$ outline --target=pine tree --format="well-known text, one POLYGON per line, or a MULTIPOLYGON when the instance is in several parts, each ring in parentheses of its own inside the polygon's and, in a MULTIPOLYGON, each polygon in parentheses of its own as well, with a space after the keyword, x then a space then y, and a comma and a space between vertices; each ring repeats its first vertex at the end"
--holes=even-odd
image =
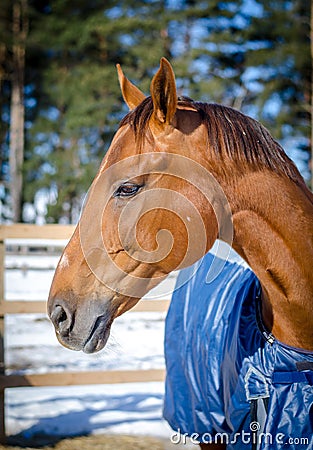
POLYGON ((8 167, 9 151, 9 121, 10 99, 10 80, 11 66, 10 55, 12 28, 11 24, 12 22, 11 1, 7 0, 2 1, 2 10, 0 16, 0 111, 1 115, 0 128, 0 190, 1 212, 1 218, 7 218, 7 212, 3 211, 8 209, 9 181, 8 167))
POLYGON ((292 138, 293 145, 297 145, 305 163, 310 145, 310 130, 312 78, 312 65, 310 57, 310 4, 305 0, 296 0, 292 2, 284 0, 257 0, 250 2, 235 0, 224 2, 216 0, 205 3, 186 0, 180 13, 182 22, 183 14, 188 25, 181 27, 186 33, 185 45, 176 61, 180 75, 190 73, 190 77, 182 78, 182 83, 190 95, 205 100, 227 104, 255 117, 268 127, 276 139, 281 139, 287 147, 292 138))
POLYGON ((206 101, 212 101, 233 106, 237 104, 236 99, 240 90, 240 76, 243 70, 243 58, 244 50, 242 46, 242 29, 244 25, 242 17, 242 0, 233 0, 226 2, 215 0, 203 3, 192 0, 184 0, 184 7, 180 9, 175 32, 177 42, 180 43, 175 60, 176 73, 182 80, 182 88, 187 91, 189 96, 206 101))
MULTIPOLYGON (((148 0, 104 1, 100 0, 28 0, 29 31, 26 42, 25 97, 26 142, 24 170, 24 200, 32 204, 38 192, 46 192, 48 203, 47 221, 75 221, 84 195, 97 169, 120 119, 127 109, 122 100, 116 76, 115 65, 118 61, 127 68, 127 75, 148 95, 150 81, 162 56, 168 57, 174 66, 179 92, 199 100, 219 102, 238 108, 263 121, 277 138, 309 135, 311 84, 311 67, 309 47, 309 6, 305 0, 286 1, 282 0, 255 0, 252 4, 243 0, 199 2, 195 0, 154 1, 148 0)), ((13 90, 1 71, 2 117, 8 117, 8 102, 13 90)), ((7 73, 12 74, 12 66, 3 63, 3 48, 11 59, 12 53, 5 50, 13 45, 0 35, 0 63, 7 73)), ((3 121, 1 132, 3 162, 7 157, 7 122, 3 121)), ((0 19, 4 30, 7 22, 3 15, 0 19)), ((11 2, 4 0, 7 10, 11 9, 11 2)))
POLYGON ((23 178, 22 173, 24 157, 24 117, 25 113, 24 102, 24 82, 25 62, 26 40, 28 29, 27 0, 14 0, 12 7, 12 35, 13 39, 12 52, 12 60, 11 93, 10 122, 10 157, 9 161, 10 169, 10 191, 13 223, 21 221, 22 205, 22 198, 23 178))
POLYGON ((25 199, 32 203, 38 189, 45 189, 58 201, 49 205, 47 220, 54 221, 63 216, 63 220, 73 220, 83 195, 87 190, 116 127, 126 108, 122 101, 117 79, 115 64, 119 62, 127 66, 128 75, 142 82, 143 89, 148 89, 148 83, 144 81, 152 76, 149 68, 152 64, 157 65, 159 60, 167 51, 168 39, 166 31, 166 20, 160 20, 164 14, 164 8, 161 2, 152 3, 145 1, 130 2, 106 1, 95 0, 87 3, 81 0, 58 0, 45 3, 45 7, 36 10, 31 25, 29 44, 38 49, 45 59, 45 69, 41 71, 40 92, 38 99, 38 115, 29 134, 29 144, 26 155, 27 159, 24 166, 27 182, 25 190, 25 199))
POLYGON ((15 0, 11 2, 4 1, 1 19, 2 31, 0 35, 0 54, 1 74, 0 81, 2 98, 1 107, 2 118, 1 135, 2 141, 1 152, 2 197, 2 202, 5 191, 9 186, 11 210, 11 219, 16 222, 21 220, 22 193, 23 179, 22 174, 24 155, 24 87, 25 57, 26 41, 28 29, 28 23, 27 0, 15 0), (8 180, 6 169, 8 159, 10 171, 8 180))
POLYGON ((311 87, 311 80, 312 74, 310 56, 310 4, 305 0, 296 0, 292 2, 284 0, 263 0, 258 2, 259 13, 250 19, 250 23, 243 35, 248 47, 246 54, 246 66, 251 69, 256 68, 249 82, 258 85, 257 93, 253 96, 253 100, 258 107, 258 117, 267 122, 278 138, 291 134, 309 135, 311 87), (277 105, 274 110, 274 101, 277 105))

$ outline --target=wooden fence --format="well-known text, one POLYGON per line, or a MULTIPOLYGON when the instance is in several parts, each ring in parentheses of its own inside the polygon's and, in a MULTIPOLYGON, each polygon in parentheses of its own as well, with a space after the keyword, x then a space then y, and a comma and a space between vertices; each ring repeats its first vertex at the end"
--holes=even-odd
MULTIPOLYGON (((164 369, 138 370, 69 372, 21 375, 5 375, 5 353, 4 346, 5 324, 4 318, 6 314, 46 313, 46 301, 6 301, 5 296, 4 276, 5 272, 5 261, 6 239, 49 239, 68 240, 71 236, 74 230, 74 226, 50 225, 39 226, 33 225, 16 224, 14 225, 0 226, 0 443, 5 443, 6 438, 5 425, 5 389, 14 387, 35 386, 56 386, 102 384, 108 384, 136 382, 163 381, 165 374, 164 369)), ((130 312, 134 311, 151 312, 162 312, 167 310, 169 304, 169 300, 144 300, 136 305, 130 312)))

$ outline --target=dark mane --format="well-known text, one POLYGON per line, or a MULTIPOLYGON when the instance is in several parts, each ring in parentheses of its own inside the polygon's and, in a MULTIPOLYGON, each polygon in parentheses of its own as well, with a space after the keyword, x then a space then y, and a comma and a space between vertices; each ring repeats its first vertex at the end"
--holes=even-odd
MULTIPOLYGON (((230 159, 255 167, 255 169, 266 168, 278 173, 286 176, 299 183, 299 173, 295 165, 287 155, 279 143, 275 141, 265 127, 254 119, 232 108, 213 103, 206 103, 196 102, 186 97, 180 97, 178 103, 178 107, 191 107, 199 113, 208 130, 209 143, 214 150, 217 156, 221 156, 221 150, 222 148, 230 159)), ((148 126, 153 110, 153 106, 151 97, 147 97, 137 108, 126 115, 122 120, 120 126, 129 124, 133 127, 137 141, 141 143, 149 134, 148 126)))

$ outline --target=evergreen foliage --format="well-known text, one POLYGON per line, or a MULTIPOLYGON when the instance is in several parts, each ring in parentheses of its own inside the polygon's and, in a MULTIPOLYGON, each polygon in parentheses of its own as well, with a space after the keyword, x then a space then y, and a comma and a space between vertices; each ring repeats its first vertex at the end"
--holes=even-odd
MULTIPOLYGON (((176 0, 126 0, 122 2, 115 0, 28 0, 29 29, 27 38, 25 83, 26 133, 23 195, 25 203, 34 204, 39 192, 44 193, 49 205, 44 219, 49 222, 76 222, 82 201, 121 118, 127 111, 121 97, 114 64, 121 63, 128 75, 148 96, 150 80, 162 56, 169 58, 175 70, 179 92, 197 100, 219 102, 238 108, 262 121, 277 138, 300 137, 309 143, 311 83, 312 70, 310 59, 310 4, 305 0, 232 0, 228 1, 176 0)), ((4 0, 0 17, 0 68, 2 124, 0 134, 3 185, 7 184, 7 171, 11 44, 10 39, 11 1, 4 0)))

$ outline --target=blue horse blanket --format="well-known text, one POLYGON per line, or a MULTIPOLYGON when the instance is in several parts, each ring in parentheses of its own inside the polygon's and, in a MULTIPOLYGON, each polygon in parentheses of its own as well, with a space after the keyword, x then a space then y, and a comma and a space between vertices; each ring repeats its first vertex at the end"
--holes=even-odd
POLYGON ((218 277, 209 282, 205 281, 214 257, 208 253, 197 265, 180 272, 166 320, 165 339, 165 352, 167 375, 164 408, 164 416, 173 429, 198 441, 208 443, 221 441, 227 444, 227 449, 254 449, 263 450, 294 449, 313 449, 313 354, 281 343, 265 330, 258 307, 260 287, 257 278, 250 269, 237 263, 224 262, 225 266, 218 277))

